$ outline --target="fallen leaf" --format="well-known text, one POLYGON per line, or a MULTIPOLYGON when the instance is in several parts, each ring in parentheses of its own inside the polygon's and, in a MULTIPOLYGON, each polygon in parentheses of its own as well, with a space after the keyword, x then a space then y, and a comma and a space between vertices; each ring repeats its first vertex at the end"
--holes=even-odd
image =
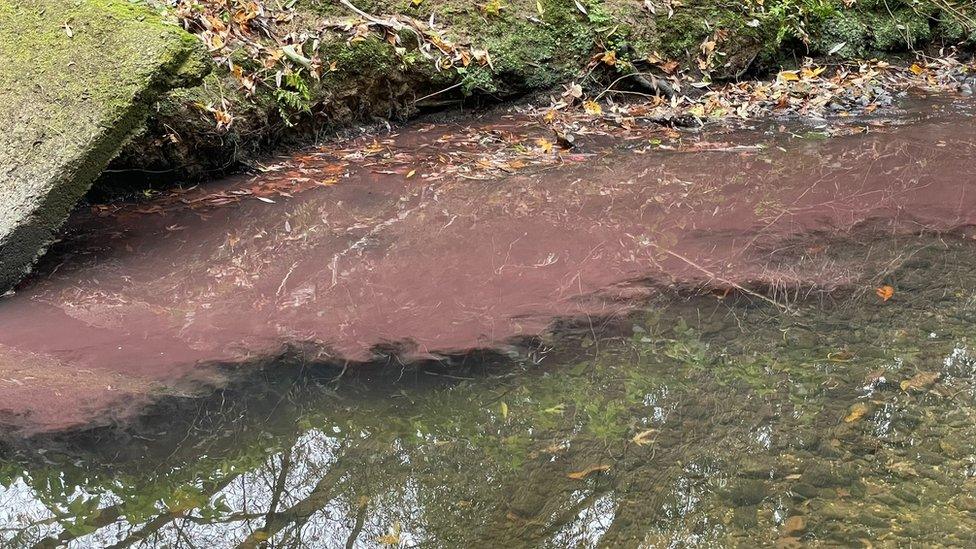
POLYGON ((906 392, 913 390, 922 391, 928 390, 933 385, 941 378, 941 372, 935 371, 930 371, 926 372, 921 372, 909 379, 903 380, 899 385, 902 390, 906 392))
POLYGON ((413 177, 416 173, 416 170, 410 170, 406 175, 405 177, 408 179, 413 177))
POLYGON ((636 434, 632 437, 631 441, 640 446, 644 446, 649 444, 653 442, 653 435, 659 432, 655 429, 649 429, 636 434))
POLYGON ((859 402, 850 407, 849 412, 844 418, 844 422, 848 423, 852 423, 860 420, 872 410, 869 405, 863 402, 859 402))
POLYGON ((818 77, 818 76, 825 71, 825 67, 821 67, 811 68, 805 67, 801 70, 801 74, 804 79, 810 79, 818 77))
POLYGON ((508 419, 507 418, 509 414, 509 409, 507 403, 503 402, 500 405, 500 412, 503 418, 504 419, 508 419))
POLYGON ((799 81, 800 78, 796 71, 781 71, 778 75, 778 79, 785 81, 799 81))
MULTIPOLYGON (((575 82, 572 82, 571 84, 565 87, 565 91, 562 95, 563 98, 576 99, 580 99, 583 94, 583 90, 581 86, 575 82)), ((573 103, 570 100, 569 103, 573 103)))
POLYGON ((401 535, 402 527, 399 522, 389 528, 387 534, 378 537, 376 540, 380 545, 399 545, 401 540, 401 535))
POLYGON ((827 354, 827 359, 832 362, 840 362, 838 363, 848 362, 852 361, 856 356, 851 352, 846 350, 840 350, 842 351, 832 352, 827 354))
POLYGON ((913 63, 910 67, 909 69, 912 73, 916 75, 920 75, 924 70, 921 66, 916 63, 913 63))
POLYGON ((907 477, 915 477, 919 476, 913 465, 908 462, 897 462, 889 464, 887 467, 890 472, 907 477))
POLYGON ((586 478, 592 474, 598 472, 604 472, 610 470, 610 465, 595 465, 586 468, 580 471, 574 472, 567 474, 568 478, 576 480, 581 480, 586 478))
POLYGON ((679 67, 678 61, 672 60, 670 61, 658 63, 658 67, 667 74, 671 75, 675 73, 679 67))
POLYGON ((544 138, 540 138, 535 142, 545 154, 551 154, 553 151, 553 143, 544 138))
POLYGON ((484 5, 483 10, 486 15, 499 16, 503 7, 500 0, 491 0, 484 5))
POLYGON ((884 285, 877 288, 875 294, 885 302, 892 298, 895 292, 894 288, 888 285, 884 285))
POLYGON ((602 108, 599 104, 594 101, 590 100, 591 101, 585 101, 583 105, 586 113, 592 115, 602 115, 602 108))

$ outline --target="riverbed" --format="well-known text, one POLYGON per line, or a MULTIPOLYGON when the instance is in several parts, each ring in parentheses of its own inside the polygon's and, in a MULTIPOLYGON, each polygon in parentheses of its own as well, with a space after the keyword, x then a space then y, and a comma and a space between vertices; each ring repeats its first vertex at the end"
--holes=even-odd
POLYGON ((551 151, 543 126, 518 112, 435 125, 310 150, 266 164, 262 173, 128 204, 97 206, 76 213, 63 239, 32 279, 0 303, 0 351, 8 358, 0 382, 10 448, 0 463, 0 540, 11 546, 412 546, 682 546, 972 544, 976 525, 976 360, 971 341, 976 312, 976 163, 971 99, 906 97, 898 113, 846 120, 768 120, 682 132, 650 126, 582 136, 572 149, 551 151))

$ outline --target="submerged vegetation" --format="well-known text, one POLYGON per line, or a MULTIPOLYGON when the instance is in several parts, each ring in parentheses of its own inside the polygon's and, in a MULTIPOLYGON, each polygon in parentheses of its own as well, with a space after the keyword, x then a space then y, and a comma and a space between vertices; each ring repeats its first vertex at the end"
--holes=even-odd
POLYGON ((877 246, 889 247, 892 257, 911 256, 883 275, 896 289, 886 300, 872 290, 795 303, 799 317, 741 298, 661 296, 646 311, 600 331, 586 324, 521 348, 514 357, 472 361, 467 366, 356 375, 278 367, 267 372, 268 379, 228 390, 202 403, 189 403, 177 414, 165 406, 148 416, 123 445, 109 444, 98 433, 72 440, 64 454, 48 451, 41 460, 9 458, 0 468, 0 502, 8 515, 0 539, 11 548, 72 542, 82 545, 177 544, 254 547, 260 543, 400 547, 481 543, 561 547, 691 545, 830 545, 971 544, 976 534, 974 484, 976 369, 971 331, 973 303, 972 243, 961 237, 889 239, 884 234, 831 245, 829 255, 861 257, 877 246))

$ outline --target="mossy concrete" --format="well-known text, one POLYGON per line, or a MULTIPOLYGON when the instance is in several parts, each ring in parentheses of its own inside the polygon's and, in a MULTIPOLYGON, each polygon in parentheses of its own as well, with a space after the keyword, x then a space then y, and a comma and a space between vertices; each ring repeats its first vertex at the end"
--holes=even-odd
POLYGON ((121 0, 0 0, 0 128, 0 258, 0 293, 15 285, 44 251, 75 204, 149 113, 149 105, 173 86, 195 85, 210 66, 197 40, 177 27, 162 23, 153 12, 121 0))

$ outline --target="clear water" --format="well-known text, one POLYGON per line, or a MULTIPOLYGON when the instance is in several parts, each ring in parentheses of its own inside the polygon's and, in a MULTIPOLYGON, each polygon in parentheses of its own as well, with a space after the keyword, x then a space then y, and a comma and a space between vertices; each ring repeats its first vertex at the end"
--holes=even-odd
POLYGON ((99 431, 7 453, 0 463, 0 542, 8 547, 259 547, 524 547, 836 546, 973 545, 976 541, 976 335, 976 242, 964 235, 881 236, 833 241, 827 254, 883 257, 884 270, 862 284, 828 294, 793 295, 793 315, 746 295, 660 296, 627 320, 564 326, 549 337, 510 349, 507 356, 471 356, 445 368, 423 369, 392 367, 365 375, 281 365, 204 401, 169 402, 126 431, 99 431), (896 290, 887 302, 874 293, 878 279, 896 290))

